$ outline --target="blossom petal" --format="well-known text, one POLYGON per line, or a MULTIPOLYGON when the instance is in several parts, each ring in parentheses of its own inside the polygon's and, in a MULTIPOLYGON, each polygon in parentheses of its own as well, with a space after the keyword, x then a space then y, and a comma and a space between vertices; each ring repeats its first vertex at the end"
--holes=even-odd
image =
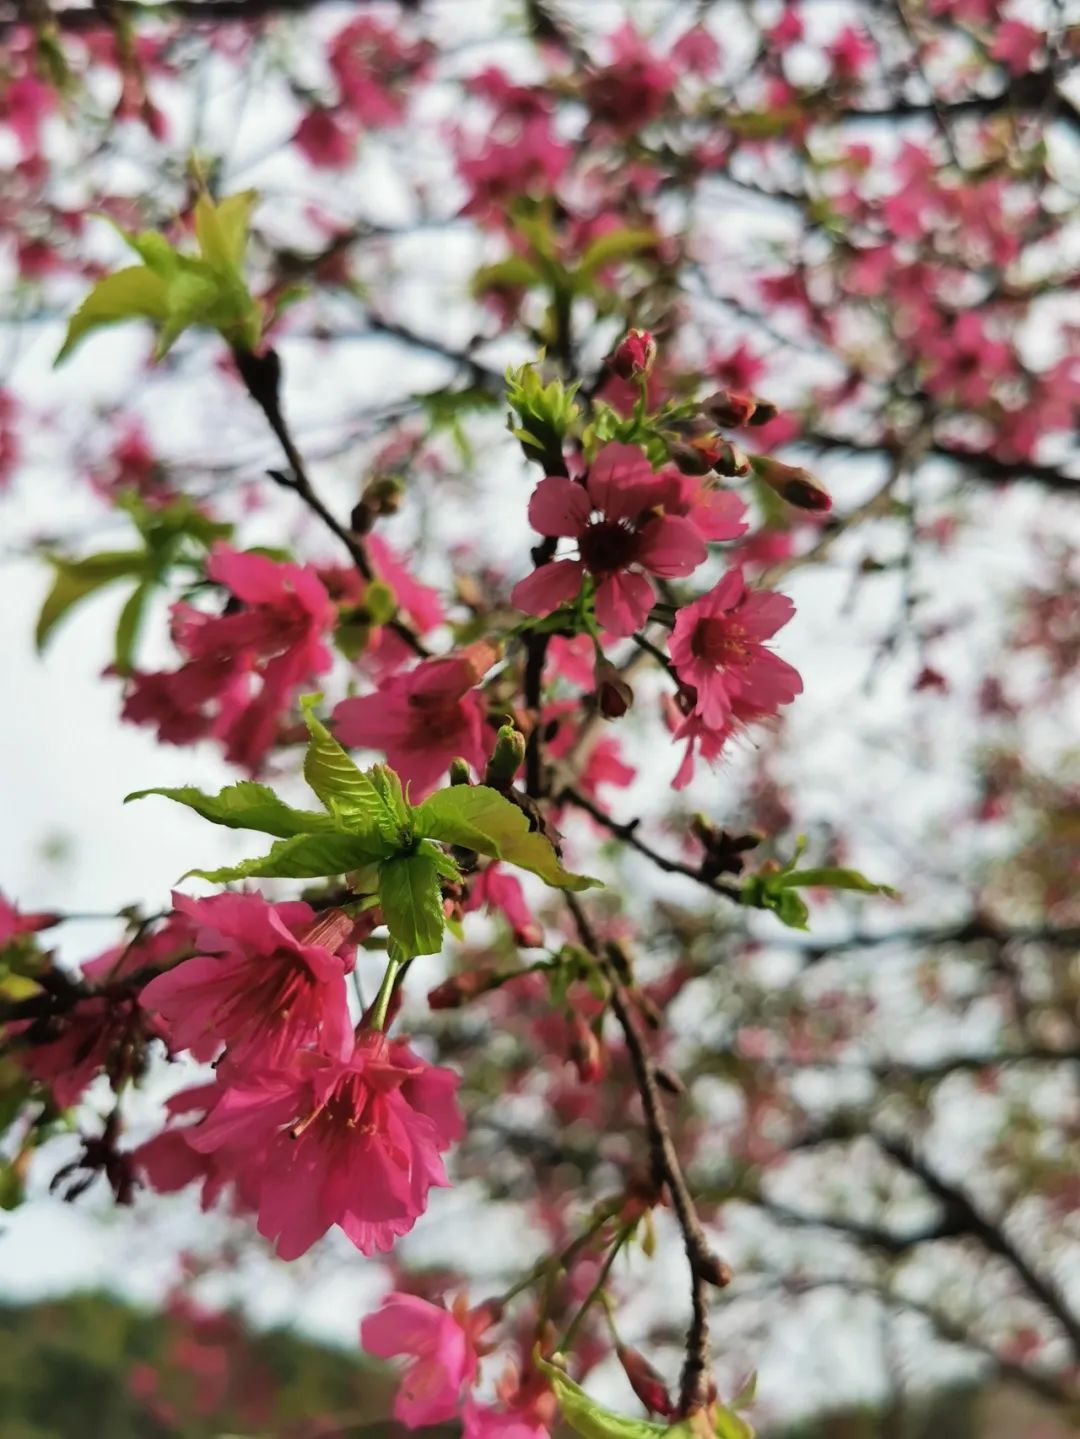
POLYGON ((512 605, 526 613, 543 616, 551 613, 562 603, 575 597, 579 593, 584 567, 580 561, 568 560, 559 560, 542 565, 514 586, 510 598, 512 605))
POLYGON ((590 499, 585 489, 568 478, 560 476, 547 476, 538 484, 529 501, 528 516, 531 526, 537 533, 549 537, 577 537, 587 524, 591 511, 590 499))
POLYGON ((648 580, 641 574, 623 571, 610 576, 601 581, 597 591, 595 605, 597 621, 612 636, 623 637, 630 635, 646 621, 655 598, 654 592, 648 580))
POLYGON ((637 557, 642 566, 655 574, 666 577, 686 577, 706 559, 707 549, 698 529, 686 518, 674 516, 661 516, 649 521, 641 532, 637 557))

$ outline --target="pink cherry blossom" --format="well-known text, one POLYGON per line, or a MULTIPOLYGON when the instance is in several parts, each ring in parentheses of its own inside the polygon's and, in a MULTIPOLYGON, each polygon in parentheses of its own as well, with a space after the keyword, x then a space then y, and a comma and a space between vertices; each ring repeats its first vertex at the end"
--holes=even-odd
POLYGON ((1035 55, 1042 49, 1044 42, 1044 33, 1020 20, 1005 19, 998 22, 990 52, 991 57, 1000 62, 1014 75, 1026 74, 1032 69, 1035 55))
MULTIPOLYGON (((296 937, 275 907, 256 894, 224 893, 200 900, 174 894, 174 906, 198 925, 195 955, 150 981, 141 992, 142 1006, 163 1017, 173 1048, 187 1048, 197 1060, 211 1060, 224 1043, 234 1063, 282 1064, 305 1043, 318 1043, 335 1056, 347 1054, 353 1043, 344 976, 352 964, 319 943, 306 943, 296 937)), ((314 912, 304 906, 309 927, 315 918, 314 912)), ((345 920, 345 935, 352 926, 345 920)))
POLYGON ((740 570, 731 570, 705 596, 679 610, 670 643, 670 655, 680 681, 696 690, 695 710, 709 727, 721 727, 730 716, 734 698, 767 714, 792 701, 803 689, 798 672, 763 645, 790 619, 795 609, 788 597, 770 592, 748 592, 740 570))
POLYGON ((469 1400, 463 1410, 463 1439, 550 1439, 550 1430, 526 1411, 518 1413, 477 1404, 469 1400))
POLYGON ((476 1345, 479 1330, 487 1325, 487 1315, 472 1316, 463 1306, 456 1306, 452 1312, 411 1294, 394 1292, 385 1297, 381 1310, 363 1319, 360 1328, 361 1343, 366 1352, 384 1359, 406 1355, 412 1360, 405 1371, 393 1405, 393 1416, 411 1430, 452 1419, 458 1412, 462 1389, 474 1381, 479 1363, 476 1345))
POLYGON ((355 154, 357 133, 355 120, 343 111, 315 107, 303 117, 293 135, 293 143, 316 168, 341 169, 352 164, 355 154))
POLYGON ((465 914, 485 907, 488 911, 500 911, 511 924, 516 944, 526 947, 534 947, 543 943, 543 930, 528 907, 521 884, 515 875, 496 862, 487 866, 477 874, 470 885, 468 897, 462 907, 465 914))
POLYGON ((485 705, 475 686, 497 657, 494 647, 483 643, 470 646, 448 658, 423 661, 411 671, 388 678, 377 694, 343 700, 334 708, 335 733, 343 745, 380 750, 408 786, 414 803, 435 788, 454 758, 461 757, 479 771, 484 765, 492 736, 485 729, 485 705))
POLYGON ((264 555, 238 552, 218 543, 207 566, 208 577, 229 591, 237 608, 215 615, 181 603, 172 608, 172 636, 186 663, 176 671, 134 675, 125 703, 124 717, 136 723, 153 723, 164 743, 187 744, 207 735, 223 741, 227 759, 255 773, 276 739, 280 722, 298 688, 329 668, 332 659, 323 638, 336 621, 336 610, 312 568, 277 562, 264 555))
POLYGON ((9 391, 0 386, 0 490, 4 490, 10 483, 15 473, 20 457, 21 448, 15 426, 15 421, 19 406, 15 396, 9 391))
POLYGON ((548 476, 539 483, 529 503, 529 522, 541 535, 577 539, 578 559, 558 559, 541 565, 513 588, 511 602, 528 613, 546 615, 577 595, 587 572, 596 583, 595 609, 598 622, 614 636, 627 636, 644 623, 656 597, 643 571, 663 577, 687 576, 706 558, 706 547, 696 527, 686 517, 657 513, 668 493, 668 480, 654 473, 641 451, 632 445, 608 444, 595 457, 584 485, 561 476, 548 476))
POLYGON ((22 912, 0 893, 0 947, 9 944, 20 935, 32 933, 50 927, 58 922, 58 915, 46 912, 22 912))
POLYGON ((708 476, 695 476, 684 474, 675 469, 663 471, 667 484, 664 501, 664 510, 667 515, 682 516, 689 519, 704 540, 715 543, 736 539, 745 533, 748 527, 746 506, 740 497, 732 491, 720 487, 708 476))
POLYGON ((426 1206, 429 1189, 448 1185, 441 1155, 463 1132, 455 1097, 458 1080, 449 1070, 430 1066, 401 1041, 391 1041, 379 1031, 365 1031, 348 1060, 302 1050, 290 1068, 245 1072, 228 1068, 222 1077, 222 1092, 203 1122, 183 1132, 187 1141, 198 1153, 216 1155, 224 1171, 233 1170, 248 1185, 257 1187, 258 1228, 284 1259, 297 1258, 336 1223, 365 1255, 386 1250, 413 1225, 426 1206), (252 1154, 263 1156, 256 1175, 251 1174, 252 1154))

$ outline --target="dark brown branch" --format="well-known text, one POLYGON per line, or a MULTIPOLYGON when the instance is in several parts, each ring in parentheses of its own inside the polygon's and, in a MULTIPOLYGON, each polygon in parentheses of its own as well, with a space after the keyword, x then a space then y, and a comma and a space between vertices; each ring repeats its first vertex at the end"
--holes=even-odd
POLYGON ((1036 1271, 1007 1234, 1001 1224, 990 1220, 977 1210, 965 1191, 939 1174, 923 1155, 918 1154, 906 1139, 871 1131, 871 1136, 883 1152, 902 1168, 919 1180, 928 1192, 942 1205, 955 1233, 972 1236, 988 1251, 1006 1262, 1029 1294, 1055 1319, 1068 1338, 1075 1358, 1080 1359, 1080 1320, 1055 1282, 1036 1271))
POLYGON ((639 820, 623 823, 616 820, 580 790, 568 785, 558 793, 559 802, 571 804, 587 813, 615 837, 646 857, 665 873, 683 875, 715 893, 738 902, 742 897, 738 887, 709 874, 702 867, 672 859, 656 850, 638 835, 639 820))
MULTIPOLYGON (((362 536, 341 524, 319 497, 307 474, 304 462, 294 442, 280 405, 280 363, 275 351, 269 350, 260 355, 245 351, 233 352, 237 367, 250 396, 260 408, 279 443, 290 467, 290 473, 272 470, 268 474, 282 487, 292 490, 302 501, 346 547, 358 572, 366 582, 375 579, 375 573, 362 536)), ((391 619, 387 626, 404 641, 415 654, 424 658, 429 652, 423 642, 411 627, 399 619, 391 619)))
POLYGON ((686 1340, 686 1353, 681 1382, 680 1408, 685 1415, 704 1408, 707 1400, 707 1373, 709 1364, 707 1286, 729 1284, 732 1271, 713 1253, 701 1223, 674 1144, 655 1071, 639 1028, 639 1021, 619 968, 602 954, 597 938, 579 901, 571 892, 566 895, 582 944, 603 963, 609 981, 611 1007, 623 1033, 646 1120, 653 1182, 659 1192, 667 1191, 677 1218, 692 1279, 692 1317, 686 1340))

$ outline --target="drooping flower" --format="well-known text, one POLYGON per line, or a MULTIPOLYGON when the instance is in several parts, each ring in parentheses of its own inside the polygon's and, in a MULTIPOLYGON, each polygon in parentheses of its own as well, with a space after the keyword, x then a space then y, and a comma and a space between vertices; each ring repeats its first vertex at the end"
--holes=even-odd
POLYGON ((595 612, 599 623, 615 637, 628 635, 643 624, 656 597, 645 572, 662 577, 688 576, 706 557, 706 547, 697 528, 686 517, 661 513, 668 490, 668 479, 654 473, 641 451, 632 445, 608 444, 596 456, 584 486, 562 476, 548 476, 539 483, 529 503, 529 521, 538 533, 551 538, 566 537, 578 540, 578 559, 557 559, 541 565, 512 589, 511 602, 528 613, 546 615, 577 595, 585 575, 590 573, 596 584, 595 612))
POLYGON ((436 1424, 453 1418, 458 1411, 462 1390, 475 1379, 478 1366, 477 1338, 491 1320, 485 1310, 469 1311, 464 1303, 456 1303, 450 1311, 411 1294, 394 1292, 385 1297, 381 1310, 364 1318, 360 1327, 361 1344, 368 1353, 383 1359, 407 1355, 412 1361, 406 1368, 392 1408, 394 1417, 410 1429, 436 1424))
POLYGON ((179 603, 172 610, 172 636, 186 663, 174 671, 135 675, 125 703, 123 716, 137 723, 154 723, 163 742, 184 744, 209 735, 223 741, 227 759, 255 773, 277 736, 279 722, 298 688, 329 668, 332 659, 323 638, 336 621, 336 611, 322 583, 310 568, 275 561, 266 556, 239 552, 219 543, 215 546, 207 567, 208 577, 229 591, 237 608, 216 615, 179 603))
MULTIPOLYGON (((278 910, 259 895, 224 893, 200 900, 174 893, 174 905, 197 925, 195 955, 150 981, 141 992, 142 1006, 162 1016, 174 1048, 187 1048, 197 1060, 208 1061, 225 1045, 234 1063, 282 1064, 304 1044, 317 1043, 328 1052, 339 1056, 348 1053, 352 1037, 344 975, 352 965, 324 943, 306 942, 293 933, 278 910)), ((308 906, 289 905, 290 917, 309 928, 316 918, 308 906)), ((352 926, 346 919, 344 929, 326 935, 340 943, 352 926)))
POLYGON ((464 913, 476 911, 484 905, 489 911, 497 910, 504 914, 512 927, 516 944, 525 947, 535 947, 543 944, 543 930, 530 911, 521 885, 517 877, 498 863, 490 863, 472 879, 467 897, 462 907, 464 913))
POLYGON ((247 1072, 226 1069, 219 1098, 202 1123, 182 1132, 197 1152, 215 1156, 223 1169, 233 1170, 256 1190, 259 1232, 276 1243, 278 1255, 287 1260, 303 1254, 336 1223, 365 1255, 388 1250, 396 1238, 410 1230, 425 1208, 430 1188, 448 1184, 441 1155, 463 1131, 455 1099, 457 1077, 448 1070, 429 1065, 401 1041, 391 1041, 379 1031, 364 1031, 348 1060, 302 1050, 290 1068, 247 1072), (257 1174, 252 1174, 252 1153, 261 1156, 257 1174))
POLYGON ((380 750, 409 787, 414 803, 434 789, 454 758, 459 756, 479 770, 483 767, 489 746, 485 726, 485 704, 474 688, 497 657, 496 647, 481 641, 449 657, 423 661, 412 670, 387 679, 377 694, 343 700, 334 709, 335 733, 343 745, 380 750))
POLYGON ((795 608, 788 597, 775 593, 747 591, 741 571, 732 569, 707 595, 679 610, 670 643, 670 655, 680 681, 696 691, 694 710, 709 727, 717 728, 728 722, 735 698, 763 713, 774 713, 780 705, 791 702, 803 689, 799 673, 765 646, 764 641, 772 637, 792 616, 795 608))

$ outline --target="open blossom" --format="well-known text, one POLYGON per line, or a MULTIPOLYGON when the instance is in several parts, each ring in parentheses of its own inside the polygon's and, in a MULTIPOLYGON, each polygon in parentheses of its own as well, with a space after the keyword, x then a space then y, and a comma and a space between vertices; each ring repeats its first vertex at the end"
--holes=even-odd
POLYGON ((550 1430, 526 1410, 519 1413, 480 1405, 470 1400, 465 1406, 463 1413, 464 1422, 463 1439, 549 1439, 550 1430))
POLYGON ((343 745, 380 750, 408 786, 414 803, 434 789, 455 757, 461 757, 478 770, 483 767, 490 744, 485 727, 485 704, 474 688, 498 655, 493 645, 480 641, 445 659, 428 660, 385 681, 377 694, 343 700, 334 709, 335 733, 343 745))
POLYGON ((368 1353, 384 1359, 407 1355, 412 1361, 406 1369, 393 1405, 393 1416, 410 1429, 451 1420, 458 1412, 462 1389, 474 1381, 478 1366, 477 1338, 490 1321, 484 1310, 470 1312, 462 1302, 449 1311, 414 1295, 394 1292, 385 1297, 381 1310, 365 1318, 360 1325, 361 1344, 368 1353))
POLYGON ((38 931, 53 926, 59 917, 49 912, 22 912, 0 893, 0 946, 6 945, 19 935, 38 931))
POLYGON ((163 742, 184 744, 210 735, 224 742, 227 759, 255 772, 276 738, 280 720, 298 688, 329 668, 332 660, 323 638, 336 621, 336 609, 313 570, 291 563, 279 563, 263 555, 240 553, 221 543, 214 548, 207 567, 208 577, 229 591, 238 607, 216 615, 179 603, 172 610, 172 637, 187 662, 176 671, 135 675, 124 706, 124 717, 138 723, 154 723, 163 742))
POLYGON ((186 1141, 199 1153, 214 1156, 224 1171, 232 1170, 255 1195, 259 1232, 276 1243, 277 1253, 286 1260, 300 1256, 336 1223, 365 1255, 388 1250, 396 1238, 409 1231, 426 1206, 429 1189, 448 1184, 441 1155, 463 1132, 455 1097, 457 1077, 448 1070, 430 1066, 401 1041, 391 1041, 380 1031, 365 1031, 347 1060, 302 1050, 289 1068, 244 1072, 226 1068, 219 1097, 202 1123, 183 1131, 186 1141), (253 1172, 253 1155, 259 1157, 257 1174, 253 1172))
POLYGON ((614 636, 627 636, 645 622, 656 596, 645 572, 665 578, 689 575, 706 557, 706 546, 696 526, 683 516, 656 512, 664 504, 669 481, 653 472, 642 452, 632 445, 608 444, 597 454, 584 486, 561 476, 548 476, 539 483, 531 498, 528 513, 533 528, 541 535, 577 539, 578 559, 558 559, 541 565, 513 588, 511 602, 528 613, 546 615, 577 595, 587 572, 596 582, 596 620, 614 636))
MULTIPOLYGON (((186 1048, 198 1060, 211 1060, 224 1043, 234 1063, 282 1064, 305 1043, 319 1043, 329 1054, 347 1054, 352 1038, 344 975, 352 965, 321 943, 304 942, 291 931, 281 913, 259 895, 224 893, 200 900, 174 894, 174 906, 198 925, 195 955, 150 981, 141 993, 142 1006, 162 1016, 174 1048, 186 1048)), ((290 918, 310 928, 315 914, 307 905, 289 905, 290 918)), ((329 937, 340 941, 352 926, 346 920, 344 933, 332 931, 329 937)))
POLYGON ((788 597, 775 593, 747 591, 741 572, 733 569, 705 596, 679 610, 670 643, 671 658, 680 681, 696 690, 695 711, 709 727, 720 727, 729 719, 735 698, 763 713, 774 713, 780 705, 791 702, 802 690, 801 678, 794 669, 764 645, 791 617, 795 608, 788 597))

